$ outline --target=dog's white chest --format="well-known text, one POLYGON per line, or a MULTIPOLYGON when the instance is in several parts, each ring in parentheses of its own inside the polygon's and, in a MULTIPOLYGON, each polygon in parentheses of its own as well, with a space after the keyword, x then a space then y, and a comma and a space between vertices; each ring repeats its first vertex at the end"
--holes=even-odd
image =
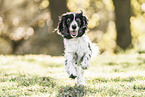
POLYGON ((82 37, 70 39, 64 39, 65 52, 71 52, 74 53, 72 52, 76 53, 74 52, 80 53, 84 53, 89 51, 90 40, 89 40, 88 36, 84 35, 82 37))

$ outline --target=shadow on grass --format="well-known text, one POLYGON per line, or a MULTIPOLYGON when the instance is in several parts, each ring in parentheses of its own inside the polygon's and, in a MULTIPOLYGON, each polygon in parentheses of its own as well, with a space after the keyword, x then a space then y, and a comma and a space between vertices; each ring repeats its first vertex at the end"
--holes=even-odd
POLYGON ((82 86, 78 86, 76 85, 72 87, 70 86, 64 86, 60 87, 60 88, 58 92, 59 92, 57 96, 58 97, 81 97, 85 96, 86 92, 87 92, 86 87, 82 86))
POLYGON ((36 85, 45 86, 49 86, 47 87, 51 86, 52 88, 57 84, 54 83, 54 79, 53 79, 49 77, 43 77, 30 75, 20 74, 17 75, 13 74, 5 74, 5 76, 2 80, 1 78, 1 82, 9 81, 10 82, 17 82, 19 86, 28 86, 38 84, 36 85))
POLYGON ((13 86, 15 87, 9 88, 11 87, 6 87, 2 88, 2 91, 4 95, 6 94, 8 96, 30 96, 34 94, 41 93, 47 93, 52 94, 53 91, 49 90, 55 88, 56 86, 56 80, 52 78, 44 76, 43 78, 43 76, 41 77, 42 76, 23 74, 15 74, 11 73, 13 74, 4 74, 4 77, 2 78, 0 78, 0 82, 3 82, 18 83, 13 86), (9 92, 13 90, 13 91, 17 91, 17 93, 11 94, 13 93, 9 92))

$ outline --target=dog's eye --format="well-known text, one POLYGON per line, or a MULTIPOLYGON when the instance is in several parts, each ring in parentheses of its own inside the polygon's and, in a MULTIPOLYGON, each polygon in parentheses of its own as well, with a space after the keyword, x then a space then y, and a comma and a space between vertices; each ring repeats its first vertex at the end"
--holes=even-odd
POLYGON ((67 21, 68 25, 70 23, 70 19, 68 17, 67 21))
POLYGON ((79 22, 77 23, 81 24, 81 20, 78 18, 77 17, 76 22, 79 22))

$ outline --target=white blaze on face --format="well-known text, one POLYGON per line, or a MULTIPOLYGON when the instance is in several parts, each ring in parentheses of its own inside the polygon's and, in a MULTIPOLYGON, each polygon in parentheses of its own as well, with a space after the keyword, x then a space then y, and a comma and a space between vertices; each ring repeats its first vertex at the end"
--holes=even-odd
POLYGON ((69 27, 70 33, 70 34, 72 37, 76 37, 78 35, 78 31, 79 29, 78 24, 75 19, 75 14, 73 14, 74 16, 74 18, 71 24, 70 25, 70 29, 69 27))

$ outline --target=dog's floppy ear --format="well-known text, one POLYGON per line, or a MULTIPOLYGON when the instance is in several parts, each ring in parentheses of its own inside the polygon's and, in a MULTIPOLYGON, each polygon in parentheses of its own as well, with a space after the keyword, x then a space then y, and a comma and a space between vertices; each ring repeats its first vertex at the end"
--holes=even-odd
POLYGON ((86 25, 88 25, 88 21, 87 17, 83 15, 83 11, 82 10, 80 14, 81 16, 81 23, 79 31, 78 37, 81 37, 86 31, 88 26, 86 25))
POLYGON ((67 18, 63 15, 59 17, 59 22, 57 28, 57 33, 63 36, 64 36, 64 33, 67 32, 66 19, 67 18))
POLYGON ((87 17, 83 15, 83 11, 81 9, 81 13, 80 13, 82 17, 82 18, 81 22, 82 20, 81 28, 86 28, 87 30, 88 21, 87 17))

